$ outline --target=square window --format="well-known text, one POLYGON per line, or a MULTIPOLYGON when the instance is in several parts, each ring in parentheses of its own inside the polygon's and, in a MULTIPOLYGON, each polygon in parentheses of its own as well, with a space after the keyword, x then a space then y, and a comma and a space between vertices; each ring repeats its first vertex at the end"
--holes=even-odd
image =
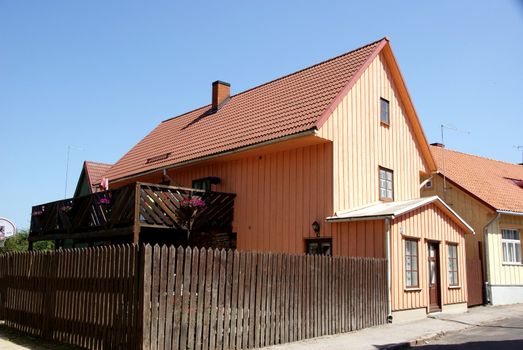
POLYGON ((332 239, 330 238, 320 238, 318 239, 306 239, 306 254, 311 255, 326 255, 331 256, 332 254, 332 239))
POLYGON ((385 99, 381 98, 380 101, 380 121, 385 124, 388 125, 389 125, 390 121, 389 112, 389 101, 385 99))

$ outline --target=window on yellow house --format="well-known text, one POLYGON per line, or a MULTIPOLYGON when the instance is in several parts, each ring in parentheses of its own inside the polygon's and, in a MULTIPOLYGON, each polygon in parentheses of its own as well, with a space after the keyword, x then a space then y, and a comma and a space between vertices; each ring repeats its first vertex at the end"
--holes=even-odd
POLYGON ((519 230, 513 229, 502 229, 502 238, 503 260, 504 263, 521 263, 521 245, 520 234, 519 230))

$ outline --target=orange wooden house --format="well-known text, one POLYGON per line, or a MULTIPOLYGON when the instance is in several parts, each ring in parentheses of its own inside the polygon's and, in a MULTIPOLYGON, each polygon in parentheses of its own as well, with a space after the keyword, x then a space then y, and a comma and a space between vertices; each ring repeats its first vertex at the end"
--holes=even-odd
POLYGON ((162 122, 109 169, 106 175, 111 189, 119 189, 137 182, 203 189, 235 194, 233 227, 236 249, 296 253, 310 253, 389 258, 389 315, 396 320, 423 316, 436 310, 459 311, 466 309, 467 301, 464 236, 474 231, 438 197, 420 198, 421 178, 436 171, 436 165, 388 40, 383 39, 342 55, 235 95, 230 95, 230 84, 218 81, 212 84, 212 103, 162 122))

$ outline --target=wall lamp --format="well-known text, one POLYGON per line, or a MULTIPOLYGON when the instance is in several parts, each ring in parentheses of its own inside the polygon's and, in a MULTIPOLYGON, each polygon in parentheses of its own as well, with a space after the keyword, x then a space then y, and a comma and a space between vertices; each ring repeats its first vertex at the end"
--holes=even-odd
POLYGON ((314 221, 312 224, 312 228, 316 235, 316 237, 319 237, 320 235, 320 223, 319 225, 318 221, 314 221))

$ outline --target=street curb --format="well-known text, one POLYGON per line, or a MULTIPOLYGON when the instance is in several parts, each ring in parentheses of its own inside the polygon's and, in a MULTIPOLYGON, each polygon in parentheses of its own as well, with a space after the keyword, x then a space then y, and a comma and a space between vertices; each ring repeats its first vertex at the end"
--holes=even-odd
POLYGON ((413 346, 422 345, 426 345, 427 342, 437 339, 445 335, 448 332, 443 331, 422 337, 421 337, 414 340, 400 343, 391 345, 390 346, 380 347, 380 350, 394 350, 407 349, 412 347, 413 346))

